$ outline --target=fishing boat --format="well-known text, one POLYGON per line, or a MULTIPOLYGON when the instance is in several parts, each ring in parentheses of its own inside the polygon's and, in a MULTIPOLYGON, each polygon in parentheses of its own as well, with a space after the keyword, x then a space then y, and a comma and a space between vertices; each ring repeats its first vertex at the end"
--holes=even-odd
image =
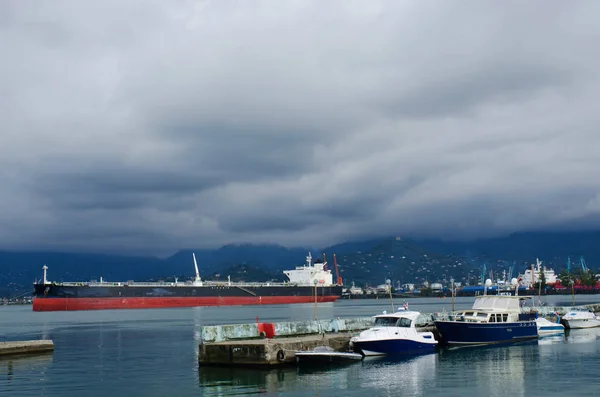
POLYGON ((420 312, 414 311, 410 311, 405 307, 396 312, 388 314, 384 312, 383 314, 374 316, 374 320, 373 327, 361 332, 358 336, 351 338, 351 345, 356 349, 366 356, 426 353, 434 351, 438 343, 431 331, 418 331, 415 325, 420 315, 420 312))
POLYGON ((122 282, 108 282, 100 279, 100 282, 50 282, 47 278, 47 266, 43 266, 43 280, 34 283, 35 295, 33 303, 33 311, 64 311, 87 310, 151 308, 209 306, 256 305, 325 302, 333 302, 341 296, 342 288, 340 276, 337 283, 333 282, 331 270, 326 269, 327 262, 313 263, 311 253, 306 258, 306 265, 282 272, 289 278, 288 282, 282 283, 266 282, 262 283, 226 282, 205 281, 200 278, 197 261, 193 253, 193 258, 196 275, 195 279, 183 282, 136 282, 132 281, 122 282))
MULTIPOLYGON (((476 297, 472 309, 450 316, 446 319, 436 319, 435 324, 441 335, 442 343, 449 345, 480 345, 506 343, 538 339, 538 329, 534 314, 521 314, 521 304, 532 297, 499 295, 482 295, 476 297)), ((518 289, 518 281, 514 278, 512 282, 514 287, 518 289)), ((491 287, 491 280, 487 279, 485 284, 491 287)))

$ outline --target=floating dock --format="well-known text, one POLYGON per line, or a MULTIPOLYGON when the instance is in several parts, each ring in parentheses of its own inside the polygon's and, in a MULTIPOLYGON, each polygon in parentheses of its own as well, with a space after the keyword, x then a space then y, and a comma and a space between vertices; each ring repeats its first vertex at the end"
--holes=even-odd
POLYGON ((8 356, 38 354, 52 352, 54 351, 54 346, 53 341, 49 340, 31 340, 27 341, 20 341, 4 342, 0 342, 0 357, 8 356))

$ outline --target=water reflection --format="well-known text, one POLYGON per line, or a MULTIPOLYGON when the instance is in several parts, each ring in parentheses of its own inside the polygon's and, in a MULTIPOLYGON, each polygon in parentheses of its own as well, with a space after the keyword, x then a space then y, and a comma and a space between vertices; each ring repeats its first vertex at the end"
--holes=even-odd
POLYGON ((395 395, 397 394, 418 396, 426 394, 427 386, 434 381, 439 360, 439 354, 429 354, 420 356, 403 358, 388 358, 384 357, 380 358, 374 357, 364 361, 362 370, 360 375, 360 384, 356 385, 388 392, 395 395))
POLYGON ((542 346, 546 345, 550 345, 557 344, 565 343, 565 335, 566 334, 562 333, 557 335, 545 336, 543 337, 538 339, 538 345, 542 346))
POLYGON ((285 391, 285 395, 330 395, 332 390, 345 390, 345 394, 356 394, 361 389, 379 390, 378 394, 383 394, 424 395, 427 388, 435 379, 438 354, 430 354, 421 356, 394 359, 373 357, 357 363, 340 366, 323 366, 314 368, 292 367, 270 370, 260 370, 240 368, 222 368, 200 367, 198 373, 200 387, 204 396, 223 395, 241 395, 254 393, 269 394, 285 391))
POLYGON ((295 384, 297 379, 297 371, 293 367, 271 370, 240 368, 216 367, 200 367, 198 371, 199 385, 203 396, 232 395, 240 395, 260 393, 264 393, 270 391, 277 391, 281 384, 295 384))
POLYGON ((14 390, 16 396, 20 390, 24 380, 29 379, 33 377, 38 380, 46 380, 48 370, 51 366, 53 359, 53 353, 49 352, 40 355, 32 356, 27 355, 21 356, 12 356, 0 358, 0 389, 10 392, 14 390))
POLYGON ((588 343, 593 342, 600 339, 600 326, 595 328, 581 329, 570 329, 566 330, 565 335, 566 343, 588 343))
MULTIPOLYGON (((488 396, 525 396, 525 361, 531 361, 533 357, 537 355, 536 341, 506 346, 493 346, 459 349, 445 349, 440 354, 440 362, 436 379, 439 388, 442 385, 453 384, 460 390, 467 388, 474 393, 482 393, 488 396)), ((454 395, 451 390, 446 395, 454 395)))

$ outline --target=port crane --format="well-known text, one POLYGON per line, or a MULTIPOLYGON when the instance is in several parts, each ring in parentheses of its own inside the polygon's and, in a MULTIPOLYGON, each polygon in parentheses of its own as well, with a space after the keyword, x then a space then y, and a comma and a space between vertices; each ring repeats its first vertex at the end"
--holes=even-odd
POLYGON ((335 272, 336 270, 337 284, 339 285, 343 285, 342 279, 340 275, 339 276, 339 271, 336 258, 336 257, 335 253, 333 256, 334 262, 335 272))

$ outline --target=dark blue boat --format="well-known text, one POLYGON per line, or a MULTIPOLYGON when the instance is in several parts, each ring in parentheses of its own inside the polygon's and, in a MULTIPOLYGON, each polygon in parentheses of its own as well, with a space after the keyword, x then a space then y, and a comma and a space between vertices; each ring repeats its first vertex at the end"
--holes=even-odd
POLYGON ((442 344, 451 345, 477 345, 509 343, 538 339, 538 332, 534 314, 521 314, 521 302, 532 297, 493 295, 477 296, 473 308, 451 316, 447 319, 435 321, 436 327, 440 333, 442 344))

